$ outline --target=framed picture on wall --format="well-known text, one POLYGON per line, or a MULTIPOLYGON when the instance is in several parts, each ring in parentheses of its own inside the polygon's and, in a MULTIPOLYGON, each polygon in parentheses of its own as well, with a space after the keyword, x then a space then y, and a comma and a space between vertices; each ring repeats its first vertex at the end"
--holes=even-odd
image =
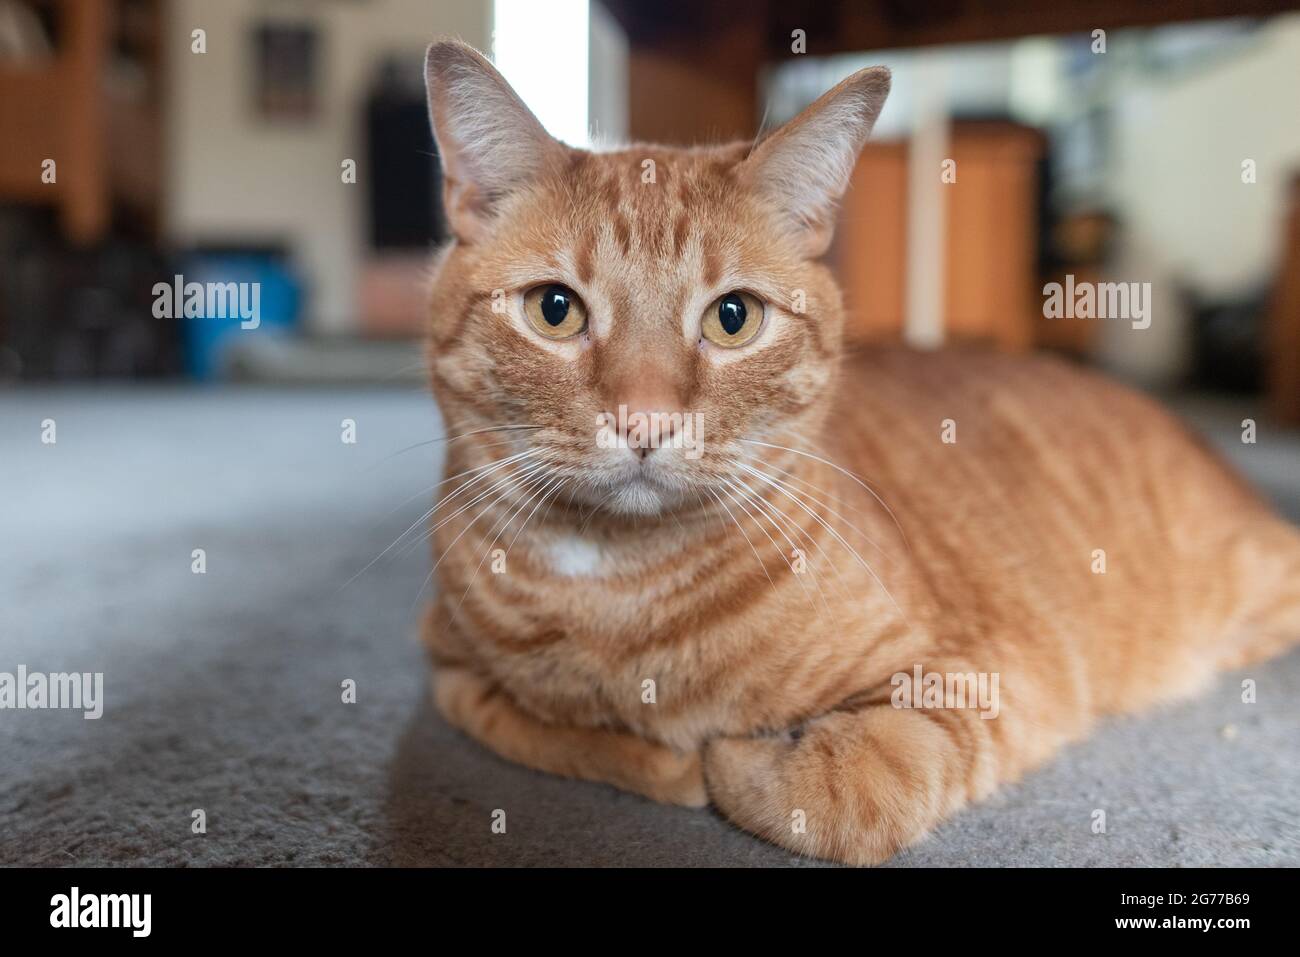
POLYGON ((253 33, 254 59, 254 99, 257 112, 265 119, 301 121, 312 120, 317 110, 319 74, 318 27, 301 23, 265 22, 255 26, 253 33))

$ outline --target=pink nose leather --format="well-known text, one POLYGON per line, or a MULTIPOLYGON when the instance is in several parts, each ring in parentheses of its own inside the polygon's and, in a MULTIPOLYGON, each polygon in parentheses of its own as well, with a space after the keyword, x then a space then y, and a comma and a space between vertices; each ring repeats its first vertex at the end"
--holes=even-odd
POLYGON ((661 447, 669 442, 675 433, 676 423, 670 414, 676 404, 665 393, 641 391, 635 392, 616 405, 614 412, 620 441, 635 455, 643 459, 657 447, 661 447))

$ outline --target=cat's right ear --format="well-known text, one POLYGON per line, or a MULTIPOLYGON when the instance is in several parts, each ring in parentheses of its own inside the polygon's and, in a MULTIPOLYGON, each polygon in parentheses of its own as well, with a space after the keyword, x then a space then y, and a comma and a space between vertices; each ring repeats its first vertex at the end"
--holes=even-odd
POLYGON ((859 154, 871 131, 889 93, 891 81, 890 70, 876 66, 852 74, 755 147, 739 168, 744 182, 777 210, 807 255, 814 258, 825 253, 831 241, 836 206, 848 185, 859 154))
POLYGON ((501 200, 534 179, 552 164, 562 161, 565 148, 548 133, 496 69, 482 54, 460 41, 449 40, 433 43, 426 53, 425 74, 431 123, 443 167, 445 213, 453 234, 463 242, 472 243, 485 233, 501 200))

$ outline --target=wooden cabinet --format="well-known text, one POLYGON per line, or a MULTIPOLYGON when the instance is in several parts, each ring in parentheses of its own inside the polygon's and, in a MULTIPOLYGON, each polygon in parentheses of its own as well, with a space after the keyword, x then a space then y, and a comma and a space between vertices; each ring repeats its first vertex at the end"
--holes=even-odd
POLYGON ((905 310, 907 230, 907 148, 905 143, 868 144, 858 161, 849 191, 841 206, 833 253, 835 269, 843 290, 847 315, 846 338, 856 341, 901 338, 905 310))
POLYGON ((1292 180, 1278 272, 1278 280, 1268 321, 1267 352, 1270 362, 1267 370, 1268 388, 1274 413, 1282 422, 1300 426, 1300 175, 1292 180))
MULTIPOLYGON (((1014 351, 1031 347, 1042 303, 1037 278, 1038 231, 1037 227, 1038 163, 1044 152, 1043 138, 1036 130, 1007 123, 956 123, 951 131, 949 152, 955 162, 956 182, 943 183, 940 169, 934 170, 934 185, 945 203, 944 326, 946 341, 983 341, 1014 351)), ((901 338, 906 314, 907 228, 909 177, 907 143, 868 144, 861 157, 842 208, 834 261, 844 289, 849 317, 847 337, 859 341, 901 338)))
POLYGON ((159 103, 161 7, 158 0, 136 0, 130 4, 105 0, 45 0, 40 5, 54 25, 55 52, 48 58, 0 62, 0 130, 4 133, 0 155, 0 201, 56 204, 65 235, 74 242, 89 243, 101 239, 108 229, 114 201, 122 200, 152 219, 156 214, 161 146, 161 124, 159 103), (148 79, 146 93, 125 92, 107 80, 110 56, 129 54, 148 79), (55 160, 53 181, 42 177, 45 160, 55 160))

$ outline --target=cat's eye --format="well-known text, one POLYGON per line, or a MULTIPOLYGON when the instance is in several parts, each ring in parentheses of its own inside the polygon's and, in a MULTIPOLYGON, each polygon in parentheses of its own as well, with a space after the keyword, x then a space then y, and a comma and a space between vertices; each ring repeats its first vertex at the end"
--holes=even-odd
POLYGON ((757 334, 762 324, 764 309, 762 302, 748 292, 732 291, 712 302, 702 317, 701 334, 707 341, 723 347, 732 348, 746 344, 757 334))
POLYGON ((524 296, 524 310, 529 322, 538 333, 549 339, 567 339, 586 330, 588 322, 586 308, 581 299, 568 287, 558 284, 547 284, 530 289, 524 296))

